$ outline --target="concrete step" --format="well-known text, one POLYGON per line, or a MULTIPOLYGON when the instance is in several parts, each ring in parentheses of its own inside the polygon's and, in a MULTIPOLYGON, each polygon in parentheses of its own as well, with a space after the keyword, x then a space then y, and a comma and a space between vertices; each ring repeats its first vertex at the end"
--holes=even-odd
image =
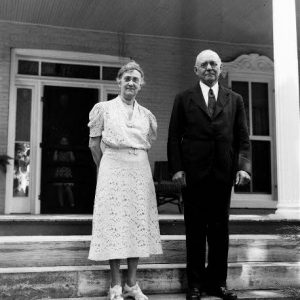
MULTIPOLYGON (((60 298, 93 297, 105 296, 109 286, 110 278, 108 265, 100 266, 73 266, 17 268, 0 268, 0 299, 23 299, 60 298)), ((251 263, 230 263, 228 273, 228 287, 235 290, 278 289, 300 289, 300 262, 286 263, 277 263, 273 262, 267 263, 251 263)), ((142 288, 147 294, 157 293, 179 293, 184 291, 186 287, 185 268, 185 264, 147 264, 139 266, 138 275, 139 281, 142 288)), ((126 267, 121 265, 123 279, 125 276, 125 271, 126 267)))
MULTIPOLYGON (((0 237, 0 268, 13 267, 71 266, 75 265, 78 266, 107 264, 107 262, 94 262, 87 259, 91 236, 4 236, 0 237)), ((230 235, 229 262, 295 262, 300 261, 300 235, 243 235, 230 235)), ((185 263, 186 259, 185 242, 185 236, 181 235, 162 235, 163 254, 141 259, 141 264, 148 264, 185 263)))
MULTIPOLYGON (((236 291, 237 295, 238 295, 238 299, 243 300, 293 300, 300 299, 300 290, 290 290, 250 290, 236 291)), ((152 295, 147 295, 150 300, 186 300, 185 294, 159 294, 155 295, 151 294, 152 295)), ((84 300, 107 300, 106 296, 102 297, 94 297, 72 298, 68 298, 52 299, 55 300, 79 300, 77 299, 84 300)), ((209 296, 204 296, 200 299, 205 300, 219 300, 220 298, 209 296)), ((40 300, 46 300, 45 298, 40 300)))
MULTIPOLYGON (((0 218, 0 236, 21 235, 21 236, 28 235, 90 235, 92 226, 92 215, 2 215, 0 218)), ((300 234, 300 220, 287 220, 274 215, 230 215, 230 234, 300 234)), ((166 235, 180 235, 185 233, 183 215, 160 215, 160 226, 161 234, 166 235)))

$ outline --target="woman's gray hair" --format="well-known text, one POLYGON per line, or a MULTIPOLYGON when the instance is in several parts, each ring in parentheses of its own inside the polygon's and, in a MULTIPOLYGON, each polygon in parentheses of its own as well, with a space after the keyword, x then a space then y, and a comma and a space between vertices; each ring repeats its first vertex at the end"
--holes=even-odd
POLYGON ((120 82, 122 75, 126 72, 135 70, 139 72, 141 75, 142 80, 141 85, 145 84, 144 75, 144 73, 142 69, 139 64, 134 61, 130 61, 130 62, 122 66, 118 72, 117 77, 116 79, 118 83, 120 82))

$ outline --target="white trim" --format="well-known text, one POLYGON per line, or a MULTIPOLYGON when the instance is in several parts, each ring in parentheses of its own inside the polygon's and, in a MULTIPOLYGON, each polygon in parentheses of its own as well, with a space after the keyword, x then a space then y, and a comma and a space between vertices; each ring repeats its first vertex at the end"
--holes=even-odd
MULTIPOLYGON (((7 150, 7 154, 14 159, 14 143, 11 141, 15 141, 15 135, 16 105, 15 101, 16 97, 15 92, 15 87, 12 83, 14 82, 14 75, 16 72, 16 64, 11 63, 10 74, 10 87, 9 100, 10 106, 9 104, 8 127, 8 131, 7 150)), ((7 166, 6 178, 5 201, 4 213, 9 215, 11 208, 12 195, 13 179, 14 161, 7 166)), ((12 50, 11 57, 11 62, 13 62, 14 54, 12 50)))
POLYGON ((103 65, 107 66, 111 66, 115 65, 117 66, 122 65, 130 61, 130 58, 99 54, 95 54, 80 52, 63 51, 49 50, 27 49, 12 49, 14 55, 20 58, 24 58, 28 59, 48 61, 57 62, 62 61, 69 62, 71 61, 78 64, 103 65))
POLYGON ((273 33, 274 47, 275 77, 275 81, 276 125, 276 132, 278 183, 278 205, 276 214, 290 218, 297 218, 300 220, 300 163, 299 154, 300 150, 299 105, 299 69, 297 28, 296 1, 285 1, 273 0, 273 33), (286 64, 287 58, 292 64, 286 64))
POLYGON ((32 151, 34 156, 32 158, 35 167, 32 170, 33 179, 32 182, 33 197, 31 199, 30 207, 30 211, 32 214, 36 214, 40 213, 40 201, 39 197, 40 191, 40 186, 41 182, 39 177, 37 176, 39 171, 41 167, 41 149, 39 143, 41 141, 42 133, 42 126, 40 126, 42 123, 42 118, 43 104, 41 100, 43 93, 39 84, 36 81, 36 92, 35 105, 33 106, 35 118, 33 122, 32 139, 34 142, 32 146, 32 151))
POLYGON ((250 127, 249 129, 250 133, 249 131, 250 137, 249 135, 250 141, 253 134, 253 113, 252 108, 251 110, 253 104, 252 97, 252 90, 251 83, 253 82, 249 81, 248 82, 248 92, 249 100, 248 98, 249 103, 248 101, 249 109, 249 127, 250 127))
POLYGON ((115 85, 110 85, 112 86, 107 85, 106 84, 102 90, 103 93, 101 99, 103 99, 105 102, 107 99, 107 97, 109 93, 114 94, 119 94, 119 87, 118 87, 115 85))

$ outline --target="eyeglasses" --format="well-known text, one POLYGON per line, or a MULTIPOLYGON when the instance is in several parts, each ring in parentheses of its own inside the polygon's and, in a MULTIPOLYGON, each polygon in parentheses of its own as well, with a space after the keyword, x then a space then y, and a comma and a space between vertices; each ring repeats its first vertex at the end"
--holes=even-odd
POLYGON ((140 84, 140 79, 138 77, 132 76, 124 76, 123 78, 125 82, 130 82, 131 80, 136 84, 140 84))
POLYGON ((208 66, 209 64, 211 67, 212 68, 216 68, 218 65, 218 63, 214 61, 206 61, 200 64, 200 66, 201 68, 206 69, 208 66))

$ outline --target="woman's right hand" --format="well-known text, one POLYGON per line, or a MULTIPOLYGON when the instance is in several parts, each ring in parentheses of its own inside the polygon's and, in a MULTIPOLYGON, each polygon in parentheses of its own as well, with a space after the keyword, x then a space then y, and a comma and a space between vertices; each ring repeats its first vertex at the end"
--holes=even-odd
POLYGON ((100 146, 101 138, 102 137, 90 137, 89 142, 89 148, 90 148, 93 159, 98 169, 102 156, 102 151, 100 146))

